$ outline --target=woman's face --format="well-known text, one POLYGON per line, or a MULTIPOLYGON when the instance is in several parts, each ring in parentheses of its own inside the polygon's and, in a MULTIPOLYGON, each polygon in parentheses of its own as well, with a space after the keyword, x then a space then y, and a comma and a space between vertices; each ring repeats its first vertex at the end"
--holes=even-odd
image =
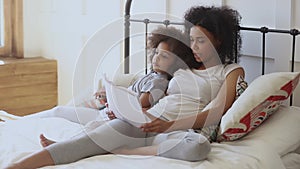
POLYGON ((174 56, 169 50, 170 50, 168 44, 164 42, 161 42, 157 47, 155 50, 154 57, 153 55, 152 62, 152 66, 154 71, 157 72, 161 73, 165 72, 169 73, 171 72, 168 72, 169 68, 172 66, 175 61, 175 57, 174 56))
POLYGON ((218 57, 215 47, 218 47, 219 43, 219 41, 217 41, 211 33, 204 28, 200 26, 193 26, 190 30, 190 41, 191 49, 193 50, 194 56, 197 62, 202 62, 206 68, 207 67, 214 65, 219 57, 218 57))

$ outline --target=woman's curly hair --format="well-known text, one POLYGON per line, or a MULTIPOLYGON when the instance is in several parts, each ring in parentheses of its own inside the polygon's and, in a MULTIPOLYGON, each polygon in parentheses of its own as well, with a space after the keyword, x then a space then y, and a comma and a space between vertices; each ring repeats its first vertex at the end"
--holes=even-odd
MULTIPOLYGON (((159 27, 152 31, 149 37, 148 36, 147 46, 148 48, 153 49, 157 48, 160 43, 163 42, 167 44, 171 53, 177 57, 176 60, 181 60, 181 64, 180 65, 178 61, 176 66, 175 64, 171 73, 173 73, 179 68, 197 68, 199 67, 199 63, 195 60, 193 53, 190 47, 189 46, 189 40, 187 36, 180 30, 172 26, 164 27, 166 26, 159 26, 159 27)), ((154 54, 150 54, 150 60, 152 60, 154 54)))
POLYGON ((239 28, 241 17, 237 11, 230 8, 226 6, 218 7, 210 6, 212 7, 196 6, 191 8, 186 12, 184 16, 185 22, 185 31, 188 35, 192 26, 201 26, 207 30, 213 35, 215 39, 219 40, 221 43, 220 48, 216 49, 219 55, 220 59, 223 64, 232 63, 235 59, 239 57, 240 53, 241 45, 242 42, 240 34, 240 28, 239 28))

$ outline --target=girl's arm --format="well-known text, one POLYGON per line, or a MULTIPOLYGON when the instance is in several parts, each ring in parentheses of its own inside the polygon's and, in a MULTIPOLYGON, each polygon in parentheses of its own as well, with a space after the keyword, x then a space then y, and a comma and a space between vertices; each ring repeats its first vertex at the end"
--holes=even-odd
POLYGON ((151 94, 149 93, 151 92, 145 92, 144 94, 143 92, 139 98, 142 108, 146 109, 150 108, 153 102, 153 99, 151 94))
POLYGON ((219 122, 221 118, 231 106, 235 100, 236 92, 236 83, 239 76, 244 76, 244 71, 242 68, 238 68, 229 73, 226 78, 224 83, 215 99, 211 101, 210 108, 206 110, 199 113, 194 116, 192 116, 174 121, 165 121, 160 119, 156 119, 149 123, 145 124, 141 127, 143 131, 148 132, 167 132, 177 130, 182 130, 191 128, 196 129, 201 128, 208 125, 220 123, 219 122))

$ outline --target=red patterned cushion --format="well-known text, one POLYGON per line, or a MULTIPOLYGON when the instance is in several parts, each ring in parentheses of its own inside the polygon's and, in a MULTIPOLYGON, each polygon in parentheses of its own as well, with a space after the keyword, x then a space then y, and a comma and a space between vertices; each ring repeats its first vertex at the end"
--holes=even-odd
POLYGON ((278 72, 260 76, 254 80, 243 93, 234 103, 230 109, 226 113, 222 118, 218 135, 217 141, 231 141, 236 140, 244 136, 257 127, 269 117, 273 113, 277 111, 282 102, 288 98, 296 87, 299 81, 300 72, 278 72))

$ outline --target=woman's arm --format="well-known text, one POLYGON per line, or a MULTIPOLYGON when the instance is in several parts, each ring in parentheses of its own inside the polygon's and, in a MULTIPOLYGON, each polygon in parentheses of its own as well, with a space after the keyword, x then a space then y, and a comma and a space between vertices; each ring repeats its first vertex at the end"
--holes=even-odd
POLYGON ((208 125, 220 123, 219 122, 221 118, 231 106, 235 100, 236 92, 236 83, 239 76, 244 76, 244 71, 242 68, 238 68, 229 73, 226 78, 225 81, 217 95, 210 105, 210 108, 204 111, 199 113, 196 115, 174 121, 169 121, 167 122, 160 119, 156 119, 149 123, 147 123, 141 127, 145 132, 167 132, 177 130, 181 130, 193 128, 194 129, 201 128, 208 125))

